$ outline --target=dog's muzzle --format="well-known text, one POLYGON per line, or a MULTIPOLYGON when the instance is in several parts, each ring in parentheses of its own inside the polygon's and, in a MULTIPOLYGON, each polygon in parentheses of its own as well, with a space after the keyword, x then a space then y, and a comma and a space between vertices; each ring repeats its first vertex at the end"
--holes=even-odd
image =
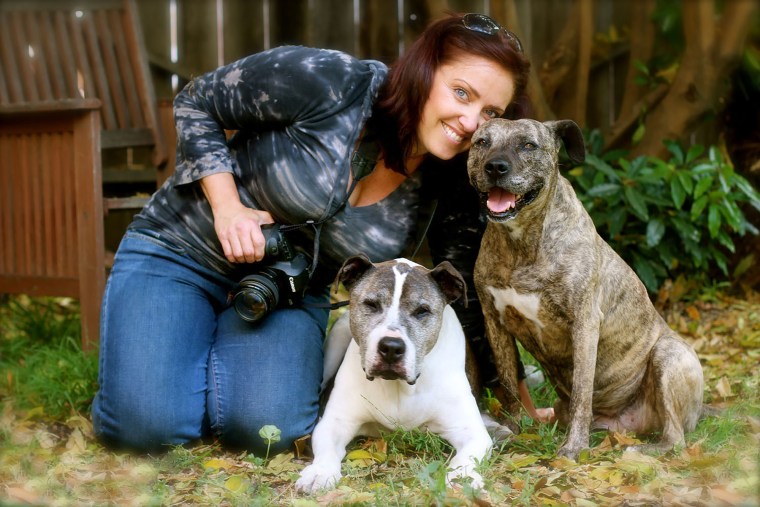
POLYGON ((368 380, 373 380, 377 377, 387 380, 404 380, 412 386, 416 381, 416 378, 410 380, 405 363, 406 351, 407 347, 405 342, 400 338, 392 336, 386 336, 378 341, 376 359, 369 371, 365 371, 368 380))
POLYGON ((514 218, 522 208, 531 203, 540 192, 540 188, 534 189, 524 193, 518 193, 510 190, 504 182, 508 180, 512 167, 508 160, 500 157, 494 157, 484 163, 483 170, 486 176, 485 180, 491 182, 491 186, 487 192, 481 192, 481 206, 490 220, 498 222, 502 222, 514 218))

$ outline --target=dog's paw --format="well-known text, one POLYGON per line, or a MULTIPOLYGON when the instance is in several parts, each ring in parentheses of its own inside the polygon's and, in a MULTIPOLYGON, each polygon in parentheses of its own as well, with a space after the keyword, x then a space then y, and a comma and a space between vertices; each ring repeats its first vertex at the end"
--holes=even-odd
POLYGON ((303 469, 298 480, 294 483, 298 492, 311 494, 320 490, 331 489, 335 487, 340 479, 341 475, 340 470, 340 464, 336 467, 330 466, 326 466, 313 463, 303 469))
POLYGON ((460 467, 447 472, 446 481, 449 486, 455 485, 458 479, 465 480, 469 479, 471 487, 476 490, 484 489, 484 480, 480 474, 469 467, 460 467))

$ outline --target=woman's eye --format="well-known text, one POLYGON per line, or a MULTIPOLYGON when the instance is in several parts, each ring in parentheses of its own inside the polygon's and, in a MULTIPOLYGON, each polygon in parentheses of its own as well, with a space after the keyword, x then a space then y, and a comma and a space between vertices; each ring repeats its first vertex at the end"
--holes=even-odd
POLYGON ((490 119, 496 118, 499 116, 500 116, 498 111, 491 109, 489 109, 484 111, 485 116, 490 119))
POLYGON ((460 88, 455 88, 454 93, 461 99, 465 99, 465 101, 468 97, 468 93, 464 90, 460 88))

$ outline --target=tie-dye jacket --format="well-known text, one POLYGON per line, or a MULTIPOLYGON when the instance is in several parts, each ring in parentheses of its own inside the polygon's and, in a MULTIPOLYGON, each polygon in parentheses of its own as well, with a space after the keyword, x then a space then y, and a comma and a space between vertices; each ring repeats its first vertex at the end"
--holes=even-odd
MULTIPOLYGON (((357 59, 337 51, 299 47, 282 47, 249 56, 194 79, 177 96, 174 103, 178 141, 175 173, 152 197, 130 227, 150 229, 182 248, 199 263, 237 280, 251 270, 251 265, 231 264, 224 256, 213 225, 213 215, 198 181, 209 174, 233 172, 241 200, 246 206, 269 211, 279 224, 297 224, 320 219, 327 210, 335 210, 346 196, 352 153, 388 69, 382 62, 357 59), (226 131, 238 131, 228 141, 226 131)), ((456 305, 469 337, 482 336, 482 319, 471 276, 484 224, 478 219, 478 203, 467 180, 461 157, 455 162, 436 167, 437 161, 428 161, 391 194, 374 205, 359 207, 346 206, 324 223, 320 236, 319 264, 314 280, 328 285, 344 258, 362 251, 374 261, 395 258, 418 239, 418 217, 422 202, 443 195, 429 234, 433 260, 449 259, 465 276, 470 285, 468 312, 456 305)), ((287 233, 289 240, 310 254, 313 248, 314 229, 308 226, 287 233)))

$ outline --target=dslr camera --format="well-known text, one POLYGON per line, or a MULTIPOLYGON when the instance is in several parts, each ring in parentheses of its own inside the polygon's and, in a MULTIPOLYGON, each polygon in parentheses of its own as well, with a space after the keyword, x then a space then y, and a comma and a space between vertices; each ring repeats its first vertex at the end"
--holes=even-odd
POLYGON ((304 253, 295 251, 280 229, 278 224, 261 226, 265 239, 265 255, 263 260, 256 264, 257 271, 246 276, 234 287, 231 296, 233 305, 239 317, 250 322, 255 322, 260 320, 277 307, 292 307, 300 305, 310 277, 310 262, 304 253))

